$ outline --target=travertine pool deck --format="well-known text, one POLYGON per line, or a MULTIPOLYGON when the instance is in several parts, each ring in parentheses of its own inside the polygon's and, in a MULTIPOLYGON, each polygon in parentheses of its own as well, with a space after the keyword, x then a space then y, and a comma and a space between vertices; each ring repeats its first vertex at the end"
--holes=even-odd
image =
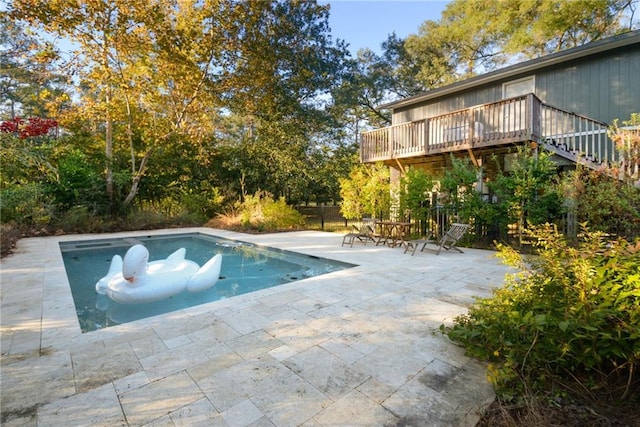
POLYGON ((465 311, 474 296, 487 295, 492 287, 502 284, 507 268, 489 251, 466 249, 464 254, 455 252, 403 254, 403 249, 367 244, 341 247, 342 238, 340 234, 309 231, 255 235, 203 228, 121 233, 131 235, 200 232, 339 260, 359 265, 353 268, 98 331, 81 333, 58 245, 60 241, 114 237, 110 235, 74 235, 20 240, 14 254, 1 260, 1 405, 3 426, 390 426, 472 426, 478 421, 477 411, 493 399, 492 387, 486 381, 485 366, 467 357, 437 329, 465 311))

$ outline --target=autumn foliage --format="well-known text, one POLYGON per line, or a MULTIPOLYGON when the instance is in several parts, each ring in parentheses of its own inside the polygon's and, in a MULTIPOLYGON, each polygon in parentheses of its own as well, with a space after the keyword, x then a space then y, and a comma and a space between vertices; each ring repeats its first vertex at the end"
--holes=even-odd
POLYGON ((25 139, 31 137, 43 136, 49 134, 50 130, 58 127, 58 123, 56 120, 36 117, 24 118, 17 117, 11 120, 4 121, 0 123, 0 132, 13 134, 21 139, 25 139))

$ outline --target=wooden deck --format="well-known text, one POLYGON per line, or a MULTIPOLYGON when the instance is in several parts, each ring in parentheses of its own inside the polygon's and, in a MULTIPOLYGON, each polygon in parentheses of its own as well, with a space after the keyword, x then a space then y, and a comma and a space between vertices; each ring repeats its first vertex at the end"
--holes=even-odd
POLYGON ((618 150, 607 134, 607 124, 545 104, 532 93, 492 103, 484 104, 421 120, 399 124, 384 128, 362 133, 360 154, 362 162, 369 163, 381 161, 388 164, 403 163, 413 163, 437 154, 497 147, 526 142, 535 142, 563 157, 595 169, 603 164, 629 164, 625 156, 626 149, 618 150))

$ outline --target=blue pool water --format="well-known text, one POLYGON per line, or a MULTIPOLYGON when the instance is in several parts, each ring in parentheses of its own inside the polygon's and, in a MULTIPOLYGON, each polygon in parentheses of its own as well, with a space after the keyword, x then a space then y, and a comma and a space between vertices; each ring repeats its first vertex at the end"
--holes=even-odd
POLYGON ((197 233, 69 242, 60 242, 60 248, 82 332, 88 332, 169 312, 267 288, 351 267, 355 265, 310 256, 197 233), (141 242, 150 252, 149 262, 165 258, 179 248, 186 247, 186 258, 202 265, 219 252, 223 256, 220 278, 214 288, 198 293, 184 292, 168 299, 154 303, 140 304, 119 304, 102 295, 98 295, 95 290, 95 283, 107 273, 112 257, 117 254, 123 256, 130 247, 141 242))

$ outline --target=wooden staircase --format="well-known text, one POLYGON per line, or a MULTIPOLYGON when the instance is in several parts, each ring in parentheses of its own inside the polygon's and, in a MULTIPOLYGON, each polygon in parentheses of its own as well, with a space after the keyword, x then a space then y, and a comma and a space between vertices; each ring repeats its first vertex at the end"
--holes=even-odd
POLYGON ((541 145, 544 149, 572 162, 578 164, 580 164, 588 168, 596 170, 607 164, 606 162, 601 162, 596 158, 592 156, 588 156, 573 149, 564 143, 552 138, 546 138, 542 141, 541 145))
POLYGON ((629 132, 629 137, 622 142, 617 144, 610 138, 609 127, 606 123, 550 106, 543 103, 541 107, 541 136, 538 142, 545 149, 561 157, 594 170, 603 169, 608 171, 619 179, 636 181, 640 185, 640 128, 636 127, 620 128, 622 132, 629 132))

